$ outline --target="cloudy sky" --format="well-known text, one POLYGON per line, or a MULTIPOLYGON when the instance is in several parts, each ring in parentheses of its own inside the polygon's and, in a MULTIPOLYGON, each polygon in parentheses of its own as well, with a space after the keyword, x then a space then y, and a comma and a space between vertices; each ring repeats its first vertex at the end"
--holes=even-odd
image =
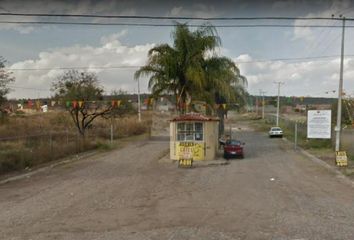
MULTIPOLYGON (((171 36, 172 27, 132 26, 33 24, 10 24, 5 22, 23 21, 40 22, 56 21, 65 22, 116 23, 172 24, 172 20, 75 18, 0 16, 0 55, 7 59, 7 67, 13 71, 17 81, 12 85, 13 91, 9 94, 9 98, 23 98, 46 97, 51 95, 49 90, 52 82, 68 68, 85 69, 96 72, 107 93, 115 89, 123 89, 132 93, 137 91, 137 84, 132 77, 137 68, 146 62, 147 51, 156 44, 172 43, 171 36)), ((261 89, 268 95, 275 95, 277 91, 275 81, 285 82, 281 89, 281 94, 289 96, 313 96, 336 97, 333 91, 338 89, 340 54, 341 28, 341 22, 330 20, 289 20, 285 21, 275 20, 268 20, 244 21, 211 21, 215 25, 260 24, 284 24, 290 27, 216 27, 223 45, 218 52, 234 60, 241 72, 248 80, 248 91, 252 94, 258 94, 261 89), (308 26, 319 25, 333 26, 331 28, 309 27, 291 27, 294 25, 308 26)), ((88 14, 101 15, 112 15, 180 17, 327 17, 344 15, 348 18, 354 17, 354 2, 346 0, 341 1, 303 0, 293 1, 289 0, 269 1, 192 1, 125 0, 121 1, 35 1, 0 0, 0 13, 88 14)), ((354 94, 354 38, 354 28, 347 27, 345 39, 344 89, 349 94, 354 94)), ((148 92, 146 79, 141 79, 141 92, 148 92)), ((178 20, 192 24, 202 24, 202 21, 178 20)), ((351 21, 347 21, 347 26, 354 25, 351 21)))

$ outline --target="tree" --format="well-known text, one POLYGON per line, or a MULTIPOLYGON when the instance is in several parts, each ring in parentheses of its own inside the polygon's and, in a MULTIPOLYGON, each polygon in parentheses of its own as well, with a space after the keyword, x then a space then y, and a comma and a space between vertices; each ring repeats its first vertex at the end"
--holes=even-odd
POLYGON ((12 72, 7 71, 5 68, 6 60, 2 57, 0 55, 0 106, 2 106, 2 105, 6 99, 6 95, 10 92, 9 84, 15 81, 15 79, 12 75, 12 72))
POLYGON ((105 117, 109 115, 112 109, 112 104, 105 105, 98 102, 103 100, 103 88, 99 84, 98 78, 95 73, 83 72, 79 72, 76 70, 69 70, 59 77, 52 85, 52 90, 55 94, 55 98, 65 103, 68 110, 79 132, 84 137, 86 129, 89 128, 97 117, 105 117))
POLYGON ((130 96, 126 90, 120 89, 115 89, 111 91, 111 96, 110 94, 111 99, 119 99, 120 103, 120 106, 116 106, 118 107, 112 109, 111 113, 114 118, 118 116, 119 117, 120 117, 126 114, 135 114, 136 112, 131 101, 130 100, 130 96))
POLYGON ((158 96, 162 94, 173 94, 176 99, 177 108, 192 100, 203 100, 210 104, 215 104, 217 96, 221 97, 226 101, 234 101, 244 93, 244 87, 247 83, 246 78, 240 75, 240 71, 232 60, 225 57, 219 57, 215 50, 221 45, 220 39, 217 35, 215 28, 209 25, 201 27, 194 31, 190 31, 187 25, 178 23, 172 35, 174 41, 173 48, 167 44, 161 44, 149 50, 147 64, 139 69, 135 74, 136 79, 144 76, 150 77, 148 85, 154 96, 158 96))

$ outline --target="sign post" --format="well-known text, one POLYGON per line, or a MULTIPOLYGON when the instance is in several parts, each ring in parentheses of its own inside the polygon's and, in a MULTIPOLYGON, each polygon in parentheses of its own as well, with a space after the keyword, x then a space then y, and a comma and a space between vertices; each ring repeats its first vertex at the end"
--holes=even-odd
POLYGON ((192 168, 193 166, 194 151, 193 151, 195 147, 194 143, 184 142, 180 142, 178 145, 177 151, 179 156, 178 167, 181 168, 192 168))
POLYGON ((307 116, 307 138, 320 139, 330 139, 331 137, 331 110, 309 110, 307 116))
POLYGON ((345 151, 336 151, 336 165, 339 166, 347 166, 348 164, 347 156, 345 151))

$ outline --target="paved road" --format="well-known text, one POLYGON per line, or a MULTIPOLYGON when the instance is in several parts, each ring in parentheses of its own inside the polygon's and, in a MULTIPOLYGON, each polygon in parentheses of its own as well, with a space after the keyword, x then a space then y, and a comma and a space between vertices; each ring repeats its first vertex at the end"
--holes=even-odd
POLYGON ((202 240, 245 239, 354 239, 354 190, 328 170, 295 152, 281 139, 268 139, 265 134, 249 131, 238 131, 234 133, 246 143, 246 158, 242 160, 233 160, 229 165, 204 167, 192 169, 179 169, 171 163, 162 163, 157 161, 168 148, 168 142, 140 142, 123 149, 103 154, 59 167, 24 180, 13 182, 0 186, 0 239, 73 239, 77 240, 96 239, 161 239, 165 240, 194 239, 202 240))

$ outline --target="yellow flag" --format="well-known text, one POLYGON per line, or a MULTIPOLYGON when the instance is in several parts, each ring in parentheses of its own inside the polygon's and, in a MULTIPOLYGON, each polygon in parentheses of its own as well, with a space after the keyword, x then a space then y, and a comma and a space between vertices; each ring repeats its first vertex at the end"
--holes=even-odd
POLYGON ((118 100, 117 103, 118 108, 119 107, 121 103, 121 100, 118 100))

